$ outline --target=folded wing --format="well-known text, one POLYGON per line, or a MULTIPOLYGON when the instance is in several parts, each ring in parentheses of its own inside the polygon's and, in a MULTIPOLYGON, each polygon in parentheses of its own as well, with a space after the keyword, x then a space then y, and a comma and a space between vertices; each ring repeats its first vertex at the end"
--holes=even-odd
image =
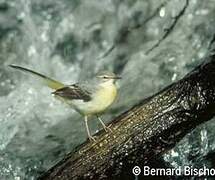
POLYGON ((63 87, 63 88, 58 89, 51 94, 53 94, 61 97, 66 99, 73 100, 82 100, 86 102, 91 100, 91 93, 87 90, 77 84, 73 84, 73 85, 63 87))

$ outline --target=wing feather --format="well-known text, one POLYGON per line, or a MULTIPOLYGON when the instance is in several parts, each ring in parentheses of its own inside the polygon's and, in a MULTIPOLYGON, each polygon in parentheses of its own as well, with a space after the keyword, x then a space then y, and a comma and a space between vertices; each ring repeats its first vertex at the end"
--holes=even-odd
POLYGON ((62 87, 64 88, 57 89, 57 90, 53 92, 53 94, 64 98, 73 100, 76 99, 82 100, 86 102, 91 100, 91 93, 82 87, 81 87, 77 84, 73 84, 73 85, 62 87))

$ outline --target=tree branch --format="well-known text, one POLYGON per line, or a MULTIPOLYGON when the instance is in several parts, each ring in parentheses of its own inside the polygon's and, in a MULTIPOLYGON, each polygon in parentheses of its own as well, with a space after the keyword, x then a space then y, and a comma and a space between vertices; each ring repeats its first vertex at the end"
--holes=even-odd
POLYGON ((155 95, 144 100, 113 120, 110 125, 113 132, 108 133, 101 131, 96 134, 97 138, 97 143, 86 142, 80 146, 73 152, 69 154, 60 162, 38 179, 43 180, 59 180, 96 179, 125 179, 132 178, 132 168, 136 165, 143 166, 146 164, 150 164, 157 159, 166 151, 173 147, 182 137, 198 125, 210 119, 215 113, 215 54, 205 59, 205 62, 178 82, 174 83, 155 95))

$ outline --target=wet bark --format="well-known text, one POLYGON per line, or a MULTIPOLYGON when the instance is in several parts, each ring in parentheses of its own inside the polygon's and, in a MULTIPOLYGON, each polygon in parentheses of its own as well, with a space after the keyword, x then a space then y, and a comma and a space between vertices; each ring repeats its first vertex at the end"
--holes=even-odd
POLYGON ((114 119, 110 125, 112 132, 107 133, 102 131, 97 134, 97 143, 86 142, 77 148, 38 179, 43 180, 66 180, 70 179, 74 180, 79 179, 133 179, 132 168, 137 165, 141 167, 147 164, 151 165, 159 159, 163 153, 172 148, 185 135, 198 125, 208 120, 214 116, 215 112, 215 55, 205 58, 204 63, 199 66, 181 80, 172 84, 153 96, 143 100, 132 108, 114 119))

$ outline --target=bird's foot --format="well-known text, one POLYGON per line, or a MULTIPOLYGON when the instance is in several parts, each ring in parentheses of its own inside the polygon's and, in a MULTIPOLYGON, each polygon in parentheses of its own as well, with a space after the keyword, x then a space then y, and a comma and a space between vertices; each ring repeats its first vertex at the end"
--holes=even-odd
POLYGON ((110 127, 106 126, 103 127, 106 132, 113 132, 110 127))
POLYGON ((96 142, 96 139, 92 136, 88 136, 88 137, 91 142, 96 142))

